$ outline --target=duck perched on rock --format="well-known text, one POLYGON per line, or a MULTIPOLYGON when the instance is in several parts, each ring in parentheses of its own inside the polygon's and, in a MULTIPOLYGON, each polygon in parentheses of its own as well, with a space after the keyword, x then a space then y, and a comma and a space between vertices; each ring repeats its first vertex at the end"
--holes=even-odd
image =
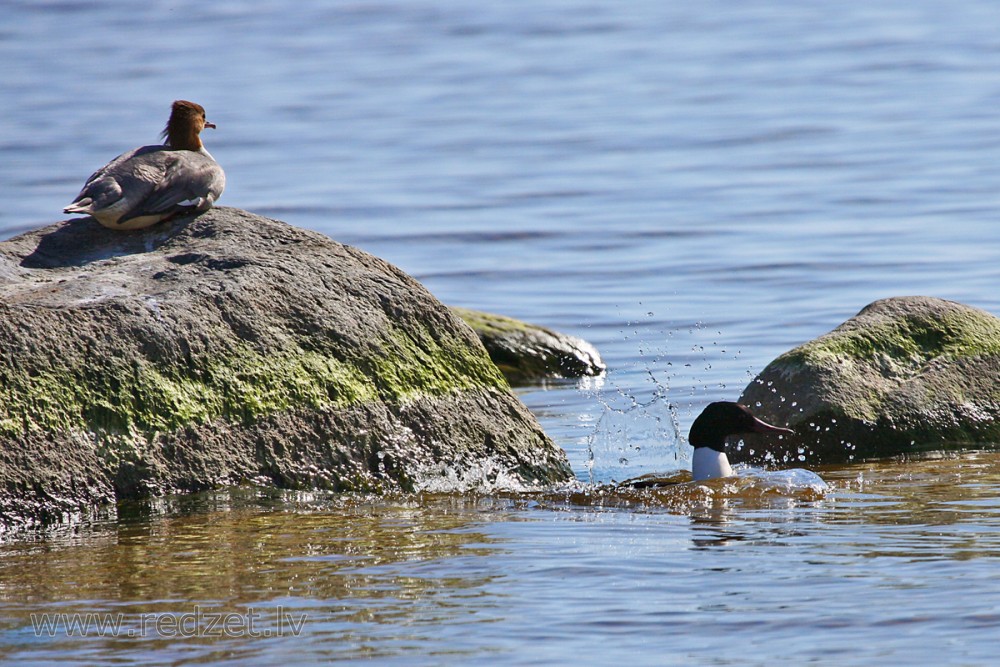
POLYGON ((91 215, 105 227, 123 230, 141 229, 178 215, 208 210, 222 194, 225 186, 225 173, 201 142, 200 133, 205 128, 215 128, 214 124, 207 122, 204 107, 193 102, 179 99, 173 103, 170 117, 162 135, 166 140, 163 145, 142 146, 119 156, 91 175, 75 200, 64 209, 64 213, 91 215))

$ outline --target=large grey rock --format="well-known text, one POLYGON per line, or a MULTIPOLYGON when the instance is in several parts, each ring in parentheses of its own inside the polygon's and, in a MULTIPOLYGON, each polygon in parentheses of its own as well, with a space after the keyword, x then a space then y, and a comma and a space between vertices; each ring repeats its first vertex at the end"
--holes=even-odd
POLYGON ((245 482, 338 490, 413 490, 449 480, 472 484, 500 476, 524 483, 560 481, 572 475, 565 458, 510 390, 473 332, 417 282, 382 260, 318 234, 232 208, 216 208, 198 217, 181 219, 136 233, 107 230, 88 217, 59 223, 0 244, 0 526, 59 516, 113 500, 245 482))
POLYGON ((575 378, 602 375, 607 368, 595 347, 585 340, 505 316, 457 307, 452 307, 453 312, 463 319, 479 336, 491 358, 510 383, 516 385, 528 384, 549 378, 575 378))
POLYGON ((874 302, 834 330, 776 358, 746 387, 740 400, 766 421, 795 428, 797 435, 767 446, 759 436, 745 438, 746 447, 736 458, 757 460, 768 450, 780 460, 815 462, 849 460, 965 445, 1000 443, 1000 319, 987 312, 958 303, 928 297, 895 297, 874 302))

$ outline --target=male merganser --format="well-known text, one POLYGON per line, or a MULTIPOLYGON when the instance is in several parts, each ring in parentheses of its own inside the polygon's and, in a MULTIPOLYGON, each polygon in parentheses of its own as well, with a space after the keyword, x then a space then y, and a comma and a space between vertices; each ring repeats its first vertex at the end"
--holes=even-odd
POLYGON ((730 477, 734 474, 727 457, 725 449, 727 436, 751 433, 795 434, 790 429, 773 426, 755 417, 745 406, 731 402, 715 402, 708 405, 693 423, 689 433, 689 442, 694 448, 692 467, 692 478, 696 481, 720 477, 730 477))
POLYGON ((63 212, 91 215, 106 227, 123 230, 140 229, 177 215, 208 210, 224 191, 226 174, 202 144, 199 134, 205 128, 216 128, 214 124, 207 122, 204 107, 193 102, 178 100, 173 103, 170 118, 161 135, 167 139, 164 145, 143 146, 121 155, 91 175, 77 198, 63 212))

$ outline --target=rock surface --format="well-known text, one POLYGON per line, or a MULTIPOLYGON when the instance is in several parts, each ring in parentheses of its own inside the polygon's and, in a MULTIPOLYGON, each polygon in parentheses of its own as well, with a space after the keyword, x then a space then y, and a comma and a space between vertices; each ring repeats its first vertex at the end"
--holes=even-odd
POLYGON ((504 316, 461 308, 453 307, 453 312, 463 319, 479 336, 495 365, 500 369, 511 384, 520 385, 548 378, 574 378, 600 375, 606 371, 606 367, 595 347, 585 340, 504 316))
POLYGON ((781 461, 832 462, 959 446, 966 444, 1000 443, 1000 320, 990 313, 958 303, 929 297, 897 297, 874 302, 834 330, 778 357, 745 389, 740 400, 766 421, 796 429, 796 436, 766 446, 759 436, 745 438, 745 450, 733 458, 759 460, 766 448, 781 461))
POLYGON ((88 217, 60 223, 0 243, 0 527, 56 517, 115 500, 247 482, 335 490, 409 490, 433 486, 443 478, 471 484, 499 477, 525 483, 558 481, 572 476, 565 457, 511 391, 472 331, 416 281, 382 260, 318 234, 232 208, 216 208, 196 218, 183 218, 139 232, 108 231, 88 217))

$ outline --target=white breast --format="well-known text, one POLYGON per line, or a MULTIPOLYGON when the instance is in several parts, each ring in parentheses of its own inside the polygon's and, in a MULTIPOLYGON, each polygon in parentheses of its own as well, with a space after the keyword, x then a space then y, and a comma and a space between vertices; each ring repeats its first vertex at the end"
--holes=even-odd
POLYGON ((692 465, 692 476, 695 481, 721 477, 729 477, 734 475, 726 454, 706 447, 699 447, 694 449, 692 465))

